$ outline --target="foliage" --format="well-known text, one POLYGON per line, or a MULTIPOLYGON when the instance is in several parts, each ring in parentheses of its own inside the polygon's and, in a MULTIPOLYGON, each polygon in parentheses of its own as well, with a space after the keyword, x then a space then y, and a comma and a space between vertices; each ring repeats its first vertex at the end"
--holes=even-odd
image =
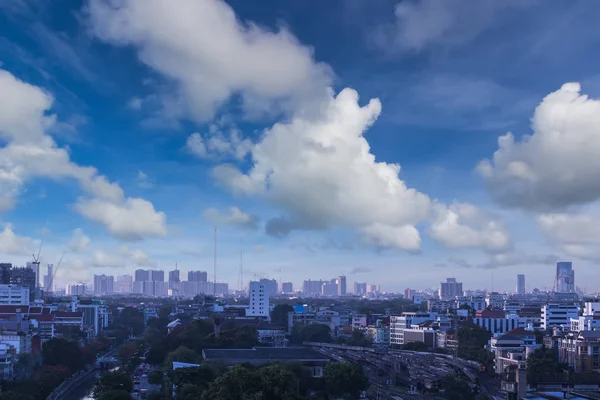
POLYGON ((37 371, 36 376, 39 393, 44 397, 48 395, 61 383, 68 378, 69 378, 72 372, 65 366, 44 366, 37 371))
POLYGON ((85 333, 78 326, 60 325, 56 327, 59 336, 70 341, 78 342, 86 337, 85 333))
POLYGON ((346 394, 353 396, 354 398, 358 398, 360 391, 364 390, 368 387, 369 383, 368 379, 363 370, 360 364, 349 362, 330 362, 325 365, 324 374, 325 386, 327 393, 331 396, 342 396, 346 394))
POLYGON ((365 334, 364 331, 358 329, 354 329, 352 333, 351 337, 349 338, 345 341, 347 345, 354 346, 367 347, 372 345, 372 339, 365 334))
POLYGON ((158 370, 154 369, 149 372, 148 377, 148 381, 150 384, 157 385, 162 385, 164 380, 163 373, 161 370, 158 370))
POLYGON ((93 397, 97 400, 131 400, 132 398, 129 392, 128 392, 124 390, 113 390, 98 394, 100 395, 93 397))
POLYGON ((43 364, 47 366, 65 366, 73 373, 83 368, 85 364, 82 351, 76 343, 60 338, 53 338, 43 343, 42 350, 43 364))
POLYGON ((196 400, 201 398, 202 394, 205 389, 198 385, 188 383, 182 386, 178 390, 177 399, 186 400, 196 400))
POLYGON ((428 346, 423 342, 418 342, 414 341, 416 342, 410 342, 403 345, 402 344, 402 349, 407 350, 420 352, 421 351, 426 351, 428 350, 428 346))
POLYGON ((332 342, 331 331, 328 325, 322 324, 295 324, 292 331, 292 340, 296 343, 301 343, 306 341, 311 342, 319 342, 330 343, 332 342))
POLYGON ((172 383, 178 387, 182 388, 185 386, 192 385, 196 387, 194 390, 198 389, 198 390, 203 391, 207 389, 210 383, 214 381, 219 376, 225 373, 227 369, 224 364, 208 363, 204 363, 198 367, 182 368, 170 371, 170 379, 172 383))
POLYGON ((288 304, 277 304, 271 313, 271 324, 282 327, 288 327, 288 313, 293 311, 293 307, 288 304))
POLYGON ((191 363, 195 363, 199 361, 199 355, 195 351, 184 346, 180 346, 175 350, 168 354, 164 363, 169 370, 172 366, 172 362, 176 361, 178 362, 191 363))
POLYGON ((444 397, 448 399, 455 400, 474 400, 476 396, 473 392, 470 386, 466 381, 459 378, 453 375, 448 375, 440 382, 440 386, 444 389, 444 397))
POLYGON ((142 333, 145 327, 144 324, 144 317, 143 312, 132 307, 125 307, 117 316, 113 322, 113 326, 114 325, 125 328, 129 331, 134 335, 138 335, 142 333))
POLYGON ((529 384, 535 385, 545 376, 552 376, 558 373, 560 373, 568 367, 564 363, 559 363, 557 351, 554 349, 549 349, 542 347, 536 351, 527 358, 527 379, 529 384))
POLYGON ((480 351, 487 345, 491 335, 491 333, 485 329, 471 322, 469 322, 460 327, 457 332, 458 344, 458 356, 465 359, 478 361, 483 363, 488 361, 488 355, 480 351))
POLYGON ((94 388, 94 397, 96 398, 101 394, 113 391, 125 391, 129 394, 133 388, 133 383, 130 376, 127 372, 121 371, 113 371, 101 375, 96 384, 94 388))
POLYGON ((33 371, 35 361, 33 355, 28 353, 21 353, 17 355, 15 364, 14 365, 15 375, 23 377, 29 377, 33 371))

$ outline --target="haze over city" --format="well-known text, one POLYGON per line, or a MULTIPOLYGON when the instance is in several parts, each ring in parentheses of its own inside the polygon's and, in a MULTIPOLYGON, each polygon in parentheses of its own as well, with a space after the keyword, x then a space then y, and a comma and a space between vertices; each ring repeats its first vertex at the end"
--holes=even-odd
POLYGON ((572 261, 578 285, 586 293, 598 292, 600 165, 597 161, 600 130, 600 82, 596 63, 600 28, 595 21, 600 5, 595 2, 486 1, 431 7, 432 1, 326 1, 317 12, 302 2, 181 1, 174 8, 161 1, 124 1, 118 8, 105 1, 63 1, 58 9, 46 3, 13 0, 0 2, 0 189, 0 261, 25 266, 40 249, 41 268, 60 262, 54 285, 93 283, 93 275, 133 275, 137 269, 196 271, 207 271, 212 282, 216 226, 217 281, 240 288, 240 256, 243 252, 243 282, 269 277, 301 289, 304 280, 330 280, 346 276, 349 293, 355 281, 379 285, 384 292, 402 292, 405 288, 434 289, 451 276, 468 288, 515 292, 518 274, 526 274, 526 291, 553 289, 557 261, 572 261))

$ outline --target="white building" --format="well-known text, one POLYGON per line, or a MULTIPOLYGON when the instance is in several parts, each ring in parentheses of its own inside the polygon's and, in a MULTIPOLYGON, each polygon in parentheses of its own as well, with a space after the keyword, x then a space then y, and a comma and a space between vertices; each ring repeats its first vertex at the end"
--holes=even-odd
POLYGON ((584 306, 583 315, 576 318, 571 318, 570 329, 572 332, 600 330, 600 302, 586 302, 584 306))
POLYGON ((250 299, 249 306, 246 310, 246 316, 259 317, 264 317, 269 318, 269 289, 266 283, 261 281, 262 282, 251 281, 249 284, 249 293, 250 299))
POLYGON ((569 329, 571 325, 571 319, 578 319, 579 315, 579 307, 575 304, 547 304, 542 309, 542 323, 541 328, 544 330, 559 326, 563 326, 567 329, 569 329))
POLYGON ((15 285, 9 284, 0 284, 0 305, 29 305, 29 288, 22 286, 15 285))
POLYGON ((432 314, 423 312, 405 312, 400 315, 390 315, 390 344, 402 345, 405 344, 404 335, 405 330, 410 329, 412 325, 417 325, 426 321, 433 319, 432 314))

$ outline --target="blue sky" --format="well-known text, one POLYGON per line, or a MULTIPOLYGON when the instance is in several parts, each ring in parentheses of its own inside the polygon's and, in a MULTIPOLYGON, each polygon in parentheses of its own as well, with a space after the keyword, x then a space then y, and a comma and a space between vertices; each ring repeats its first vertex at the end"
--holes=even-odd
POLYGON ((351 281, 379 282, 385 290, 432 287, 452 274, 471 287, 491 287, 493 271, 495 289, 514 290, 517 273, 526 273, 528 289, 551 287, 556 259, 573 259, 579 286, 592 292, 600 289, 594 280, 600 248, 597 232, 600 190, 598 102, 600 91, 597 49, 600 33, 593 18, 600 6, 592 1, 458 2, 452 5, 436 0, 294 2, 182 1, 175 10, 168 1, 64 1, 52 5, 12 0, 0 5, 0 106, 0 189, 0 220, 4 225, 0 247, 2 258, 17 264, 27 262, 46 229, 43 262, 55 262, 67 251, 58 275, 62 283, 89 279, 93 273, 121 274, 148 267, 212 270, 212 228, 218 225, 219 279, 238 289, 239 251, 244 248, 245 281, 264 276, 300 284, 303 279, 326 279, 345 273, 351 281))

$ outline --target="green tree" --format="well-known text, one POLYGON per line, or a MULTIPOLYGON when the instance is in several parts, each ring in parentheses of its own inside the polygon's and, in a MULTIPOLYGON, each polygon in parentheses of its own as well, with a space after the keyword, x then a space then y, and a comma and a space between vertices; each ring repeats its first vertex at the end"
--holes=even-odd
POLYGON ((305 325, 301 324, 295 324, 293 328, 292 335, 292 340, 297 343, 301 343, 306 341, 311 342, 319 342, 330 343, 332 342, 331 331, 328 325, 322 324, 309 324, 305 325))
POLYGON ((134 335, 140 335, 144 330, 144 317, 143 312, 132 307, 125 307, 118 315, 113 322, 114 325, 125 328, 129 331, 134 335))
POLYGON ((224 364, 203 363, 202 365, 198 367, 182 368, 170 371, 170 376, 171 382, 178 387, 183 387, 187 385, 192 385, 196 387, 201 391, 206 390, 211 382, 212 382, 219 376, 226 372, 226 368, 224 364))
POLYGON ((182 386, 178 389, 177 399, 186 400, 195 400, 200 399, 205 389, 198 385, 188 383, 182 386))
POLYGON ((346 344, 352 346, 354 346, 367 347, 372 345, 372 341, 364 332, 364 331, 358 329, 354 329, 352 333, 351 337, 346 340, 346 344))
POLYGON ((272 364, 267 366, 260 368, 259 373, 261 379, 263 399, 266 400, 292 399, 298 395, 299 387, 299 382, 291 371, 285 368, 280 364, 272 364))
POLYGON ((21 353, 17 355, 15 364, 14 365, 15 375, 22 377, 26 377, 30 376, 33 371, 35 361, 33 355, 28 353, 21 353))
POLYGON ((256 371, 252 371, 240 365, 236 365, 224 374, 213 381, 209 386, 207 390, 203 392, 202 399, 205 400, 250 400, 263 398, 261 380, 256 371))
POLYGON ((38 388, 40 395, 44 398, 48 396, 57 386, 65 380, 71 375, 71 371, 65 366, 45 366, 39 369, 36 374, 38 388))
POLYGON ((288 327, 288 316, 289 312, 293 312, 293 307, 288 304, 277 304, 271 313, 271 324, 282 327, 288 327))
POLYGON ((486 361, 481 359, 482 354, 481 351, 487 344, 491 336, 491 333, 485 329, 471 322, 467 322, 457 330, 458 346, 458 357, 478 361, 486 361))
POLYGON ((113 391, 124 391, 128 393, 132 391, 133 387, 133 383, 130 376, 127 372, 123 371, 115 371, 102 374, 98 380, 94 389, 94 397, 96 398, 101 394, 113 391))
POLYGON ((167 368, 172 368, 172 364, 174 361, 188 363, 195 363, 199 361, 199 355, 193 350, 184 346, 181 346, 176 349, 167 355, 164 363, 167 368))
POLYGON ((552 380, 556 379, 556 375, 567 369, 567 365, 558 361, 558 354, 556 349, 549 349, 542 347, 536 351, 527 358, 527 377, 528 383, 534 385, 544 378, 552 380))
POLYGON ((325 386, 327 393, 331 396, 342 396, 346 394, 353 396, 355 398, 359 398, 360 392, 368 387, 369 383, 368 379, 363 370, 360 364, 349 362, 330 362, 325 365, 324 374, 325 386))
POLYGON ((153 326, 148 326, 144 333, 143 338, 144 341, 147 345, 152 346, 158 343, 163 337, 164 336, 162 332, 157 328, 153 326))
POLYGON ((43 343, 42 348, 42 352, 43 364, 47 366, 65 366, 73 373, 83 368, 85 364, 82 351, 76 343, 60 338, 53 338, 43 343))
POLYGON ((112 390, 105 392, 98 395, 93 398, 96 400, 131 400, 132 398, 129 392, 128 392, 124 390, 112 390))
POLYGON ((154 369, 149 372, 148 377, 148 381, 150 384, 157 385, 161 385, 165 382, 164 381, 163 371, 156 369, 154 369))
POLYGON ((459 378, 454 375, 448 375, 440 382, 440 386, 444 391, 444 397, 448 399, 455 400, 474 400, 476 396, 473 392, 470 385, 466 381, 459 378))

